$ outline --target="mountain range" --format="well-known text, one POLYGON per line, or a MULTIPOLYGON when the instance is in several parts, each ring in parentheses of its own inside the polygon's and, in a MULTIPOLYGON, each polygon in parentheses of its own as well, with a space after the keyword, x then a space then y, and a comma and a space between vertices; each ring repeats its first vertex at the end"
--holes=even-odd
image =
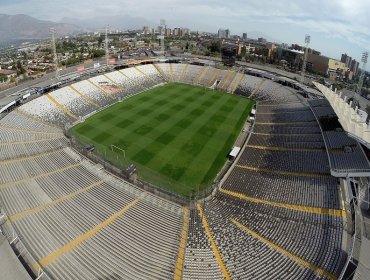
POLYGON ((103 30, 108 23, 111 30, 117 29, 121 30, 134 29, 140 29, 144 26, 148 26, 155 27, 159 25, 159 23, 154 23, 147 20, 143 18, 137 17, 133 17, 128 15, 112 16, 106 16, 102 15, 97 17, 84 19, 77 19, 73 18, 65 17, 60 20, 61 23, 67 23, 78 26, 81 26, 91 31, 96 31, 103 30))
POLYGON ((37 19, 28 15, 20 14, 14 15, 0 14, 0 45, 10 42, 18 42, 37 39, 42 39, 50 37, 50 29, 54 28, 58 37, 77 34, 89 31, 103 31, 107 23, 109 23, 111 29, 131 29, 142 28, 143 25, 156 26, 157 25, 142 18, 133 17, 125 15, 119 16, 102 16, 89 19, 85 19, 63 18, 58 22, 37 19))
MULTIPOLYGON (((156 27, 160 23, 154 23, 143 18, 126 15, 114 16, 107 16, 103 15, 88 19, 78 19, 66 17, 62 18, 59 22, 40 20, 30 16, 23 14, 12 15, 0 14, 0 46, 15 42, 20 43, 23 41, 48 38, 50 37, 50 28, 54 28, 58 37, 69 35, 73 35, 89 31, 103 31, 108 22, 110 30, 120 29, 140 29, 144 26, 156 27)), ((248 38, 253 38, 264 37, 270 41, 280 43, 280 41, 260 32, 254 31, 248 33, 248 38)))
POLYGON ((41 20, 22 14, 12 15, 0 14, 0 42, 2 43, 12 41, 16 41, 34 39, 41 39, 45 38, 50 37, 50 28, 55 28, 56 32, 58 36, 62 36, 76 34, 85 31, 85 29, 79 26, 69 23, 60 23, 49 21, 41 20))

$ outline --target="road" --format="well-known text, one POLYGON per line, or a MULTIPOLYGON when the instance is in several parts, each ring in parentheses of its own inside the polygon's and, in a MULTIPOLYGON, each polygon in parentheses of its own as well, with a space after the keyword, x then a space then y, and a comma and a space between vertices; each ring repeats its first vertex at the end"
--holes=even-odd
MULTIPOLYGON (((0 91, 0 100, 3 98, 21 90, 26 89, 32 87, 43 87, 51 84, 55 82, 55 72, 51 72, 40 78, 33 80, 29 80, 22 83, 12 88, 6 90, 0 91)), ((271 65, 266 65, 254 64, 243 62, 238 61, 237 64, 239 65, 257 69, 275 73, 279 75, 291 78, 299 78, 299 75, 297 74, 285 71, 286 70, 279 69, 271 65)), ((102 59, 88 61, 81 64, 72 66, 64 69, 60 71, 60 75, 70 74, 77 71, 77 67, 82 66, 86 69, 94 66, 94 63, 100 63, 101 66, 106 64, 106 58, 100 58, 102 59)), ((206 59, 216 61, 220 61, 220 58, 213 57, 195 56, 202 59, 206 59)), ((118 65, 119 64, 128 59, 117 60, 118 65)), ((141 60, 142 58, 136 58, 141 60)))
MULTIPOLYGON (((16 86, 8 89, 6 90, 0 91, 0 99, 6 96, 8 96, 16 92, 27 88, 34 87, 42 87, 51 84, 56 81, 55 78, 55 72, 52 72, 47 74, 40 78, 38 78, 34 80, 30 80, 23 82, 16 86)), ((103 66, 106 62, 105 58, 103 59, 86 62, 81 64, 72 66, 64 69, 59 72, 61 76, 62 75, 69 74, 77 71, 77 67, 82 66, 86 67, 84 69, 88 68, 93 67, 95 63, 99 62, 103 66)))

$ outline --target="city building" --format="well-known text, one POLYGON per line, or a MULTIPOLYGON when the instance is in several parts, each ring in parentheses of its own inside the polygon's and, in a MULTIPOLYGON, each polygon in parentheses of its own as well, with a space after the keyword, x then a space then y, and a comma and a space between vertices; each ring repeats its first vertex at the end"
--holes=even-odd
POLYGON ((172 33, 170 28, 166 28, 165 31, 165 36, 171 36, 172 34, 172 33))
POLYGON ((158 25, 157 30, 159 34, 163 34, 164 32, 164 27, 163 26, 159 26, 158 25))
POLYGON ((182 36, 190 35, 190 29, 188 28, 182 28, 181 32, 182 31, 181 37, 182 36))
POLYGON ((231 30, 227 29, 225 31, 225 38, 230 38, 230 31, 231 30))
POLYGON ((341 55, 341 62, 344 63, 347 68, 346 78, 349 80, 352 80, 352 78, 358 75, 359 62, 358 62, 350 56, 345 53, 341 55))
MULTIPOLYGON (((294 50, 300 51, 304 52, 306 48, 306 47, 296 44, 292 44, 289 48, 289 49, 294 50)), ((321 52, 318 51, 314 49, 308 48, 308 52, 306 52, 310 54, 321 55, 321 52)))
POLYGON ((238 55, 242 54, 241 53, 242 48, 245 47, 246 51, 246 54, 249 54, 254 53, 255 49, 255 46, 251 45, 250 43, 246 44, 244 43, 240 43, 242 44, 238 44, 238 55))
POLYGON ((276 52, 278 48, 276 45, 277 44, 271 43, 266 43, 266 47, 268 51, 268 53, 267 57, 270 58, 271 58, 271 57, 275 52, 276 54, 276 52))
POLYGON ((13 70, 5 69, 1 69, 0 67, 0 76, 6 79, 10 79, 14 77, 15 78, 17 76, 17 72, 13 70))
POLYGON ((289 68, 297 70, 301 67, 303 61, 303 57, 304 53, 303 51, 286 48, 279 47, 278 49, 277 47, 277 57, 280 63, 281 64, 288 67, 289 68))
POLYGON ((181 34, 181 29, 179 28, 174 28, 173 31, 173 35, 176 36, 180 36, 181 34))
POLYGON ((351 62, 350 69, 353 73, 354 76, 357 76, 359 72, 359 65, 360 63, 353 59, 351 62))
POLYGON ((218 38, 225 38, 225 30, 223 29, 219 29, 218 32, 218 38))
POLYGON ((218 32, 218 38, 230 38, 230 30, 228 29, 219 29, 218 32))
POLYGON ((349 68, 351 67, 352 59, 352 57, 351 57, 346 54, 342 54, 341 57, 341 62, 345 63, 346 67, 349 68))
POLYGON ((327 75, 332 80, 345 77, 345 74, 347 70, 345 63, 325 56, 313 54, 308 54, 307 61, 308 68, 319 73, 323 75, 327 75))
POLYGON ((158 25, 157 30, 148 26, 144 26, 142 30, 143 30, 142 34, 146 35, 155 34, 163 34, 166 36, 182 36, 189 35, 190 33, 190 29, 188 28, 174 28, 172 29, 167 27, 159 26, 158 25))
POLYGON ((151 32, 148 26, 144 26, 143 29, 143 34, 146 35, 150 34, 151 32))
POLYGON ((243 33, 242 36, 242 38, 244 41, 247 40, 247 33, 243 33))

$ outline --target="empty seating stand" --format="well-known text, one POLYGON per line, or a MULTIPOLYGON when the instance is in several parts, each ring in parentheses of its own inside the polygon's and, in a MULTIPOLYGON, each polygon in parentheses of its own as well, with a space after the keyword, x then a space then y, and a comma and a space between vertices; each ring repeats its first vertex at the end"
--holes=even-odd
POLYGON ((330 165, 333 175, 345 177, 350 173, 353 174, 357 173, 370 172, 370 164, 368 159, 363 150, 362 146, 355 140, 351 138, 345 133, 337 120, 337 117, 334 111, 330 106, 329 102, 325 99, 319 99, 315 100, 309 101, 312 111, 314 112, 320 123, 321 129, 323 130, 323 134, 330 160, 330 165), (322 123, 326 123, 329 118, 335 127, 331 127, 327 124, 322 123))
MULTIPOLYGON (((322 135, 320 127, 308 104, 292 89, 264 79, 231 71, 186 64, 159 63, 138 66, 108 73, 79 82, 33 100, 0 120, 0 202, 10 222, 3 225, 3 232, 11 239, 13 229, 45 272, 52 279, 174 279, 175 270, 185 279, 224 279, 228 275, 233 279, 328 279, 325 275, 311 269, 315 266, 338 277, 347 257, 342 248, 342 238, 344 227, 343 216, 319 214, 309 209, 342 210, 337 179, 330 176, 329 161, 325 148, 333 149, 331 160, 339 167, 343 161, 363 153, 360 146, 342 135, 326 132, 322 135), (216 192, 201 204, 202 212, 192 203, 187 220, 184 207, 153 195, 107 172, 72 149, 63 134, 64 124, 75 122, 121 100, 166 82, 177 82, 211 87, 217 80, 219 89, 257 100, 257 112, 251 137, 232 170, 216 192), (344 146, 353 147, 353 153, 344 158, 339 150, 344 146)), ((316 101, 319 115, 331 111, 322 107, 322 101, 316 101)), ((358 161, 358 169, 366 163, 358 161)), ((29 263, 36 269, 35 263, 29 263)))

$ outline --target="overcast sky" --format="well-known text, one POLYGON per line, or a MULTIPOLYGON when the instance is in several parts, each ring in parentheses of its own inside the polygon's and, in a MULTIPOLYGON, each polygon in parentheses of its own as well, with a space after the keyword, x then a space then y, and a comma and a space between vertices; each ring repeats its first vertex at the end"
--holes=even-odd
POLYGON ((305 34, 311 34, 311 46, 324 54, 334 58, 340 59, 340 54, 346 52, 360 61, 362 51, 370 50, 370 0, 247 0, 159 0, 155 1, 143 0, 111 0, 105 1, 83 0, 0 0, 0 13, 11 14, 26 14, 41 19, 58 21, 64 17, 70 17, 78 19, 85 19, 103 15, 127 15, 144 18, 156 24, 162 18, 166 19, 169 27, 189 27, 193 30, 210 31, 215 32, 220 28, 229 28, 232 34, 241 35, 242 32, 261 32, 282 42, 303 44, 305 34))

